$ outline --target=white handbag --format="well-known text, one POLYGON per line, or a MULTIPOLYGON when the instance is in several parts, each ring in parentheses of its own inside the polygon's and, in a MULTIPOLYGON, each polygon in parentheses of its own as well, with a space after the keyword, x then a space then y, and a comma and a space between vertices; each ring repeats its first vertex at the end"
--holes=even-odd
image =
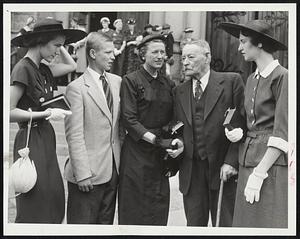
POLYGON ((32 189, 36 183, 37 179, 37 175, 36 168, 34 163, 29 157, 29 152, 30 152, 28 147, 29 137, 31 128, 32 118, 32 112, 30 108, 29 107, 30 116, 30 120, 28 124, 28 127, 26 144, 25 148, 18 150, 18 152, 21 157, 16 160, 11 167, 9 171, 9 180, 16 194, 16 196, 20 195, 22 193, 26 193, 32 189))

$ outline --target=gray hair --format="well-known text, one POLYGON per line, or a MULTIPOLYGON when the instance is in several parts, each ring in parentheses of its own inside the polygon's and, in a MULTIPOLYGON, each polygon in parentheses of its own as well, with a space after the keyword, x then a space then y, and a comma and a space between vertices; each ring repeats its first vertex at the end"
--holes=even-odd
POLYGON ((205 50, 205 53, 211 53, 210 47, 208 42, 202 39, 196 39, 198 40, 194 40, 190 42, 188 42, 184 45, 196 45, 200 47, 204 52, 205 50))

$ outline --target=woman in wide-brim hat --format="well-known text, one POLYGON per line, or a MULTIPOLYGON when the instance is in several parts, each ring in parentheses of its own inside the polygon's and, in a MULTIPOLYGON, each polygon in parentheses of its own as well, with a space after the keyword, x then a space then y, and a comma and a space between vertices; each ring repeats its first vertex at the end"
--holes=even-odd
MULTIPOLYGON (((266 21, 260 20, 253 20, 245 24, 223 23, 219 26, 233 36, 239 38, 240 44, 238 49, 246 61, 254 61, 257 66, 256 71, 249 76, 246 83, 244 109, 248 131, 244 133, 245 137, 240 141, 239 162, 239 173, 234 213, 233 226, 242 227, 286 228, 288 224, 288 166, 287 168, 288 160, 287 154, 288 150, 288 70, 280 65, 278 61, 273 59, 273 53, 278 50, 287 50, 286 46, 275 38, 272 27, 266 21)), ((241 129, 235 129, 225 133, 228 139, 235 142, 241 138, 241 129)))
POLYGON ((16 197, 16 205, 17 213, 15 222, 20 223, 62 223, 65 211, 65 196, 63 182, 58 164, 56 152, 56 140, 53 128, 49 121, 62 119, 71 112, 56 108, 41 110, 41 104, 47 100, 53 98, 53 91, 57 89, 56 83, 54 77, 62 76, 76 69, 76 64, 66 50, 63 45, 77 41, 84 37, 87 33, 77 30, 63 29, 61 22, 54 19, 45 19, 37 22, 34 27, 33 31, 15 38, 10 42, 15 45, 28 48, 28 52, 15 66, 11 74, 10 101, 10 122, 17 122, 20 128, 15 138, 13 155, 14 161, 19 158, 18 150, 25 147, 27 130, 27 123, 30 119, 31 115, 28 111, 30 107, 32 110, 32 124, 29 142, 30 158, 34 161, 37 172, 37 181, 34 187, 28 192, 20 195, 16 197), (54 63, 57 55, 60 55, 61 63, 54 63))

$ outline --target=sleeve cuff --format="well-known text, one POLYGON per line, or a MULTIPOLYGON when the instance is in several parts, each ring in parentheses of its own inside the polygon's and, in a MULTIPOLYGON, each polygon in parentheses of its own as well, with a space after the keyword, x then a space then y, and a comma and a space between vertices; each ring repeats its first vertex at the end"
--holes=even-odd
POLYGON ((277 137, 271 136, 268 141, 267 146, 269 146, 277 148, 281 150, 285 153, 289 152, 288 151, 288 142, 281 138, 277 137))

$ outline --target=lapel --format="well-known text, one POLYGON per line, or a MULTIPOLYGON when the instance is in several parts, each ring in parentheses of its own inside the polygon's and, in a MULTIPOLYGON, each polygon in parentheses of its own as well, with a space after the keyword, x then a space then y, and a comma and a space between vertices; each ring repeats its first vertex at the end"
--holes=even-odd
POLYGON ((189 124, 192 125, 192 120, 191 103, 191 96, 192 92, 191 91, 191 87, 192 81, 190 80, 188 80, 181 85, 179 89, 179 99, 182 107, 187 119, 189 124))
POLYGON ((120 88, 118 84, 119 84, 117 79, 114 80, 112 76, 108 73, 106 73, 106 77, 111 91, 112 92, 113 100, 113 127, 116 124, 118 113, 120 99, 119 96, 119 88, 120 88))
POLYGON ((99 91, 98 86, 93 79, 88 70, 86 70, 83 76, 85 84, 88 88, 88 91, 87 91, 90 96, 94 101, 101 111, 106 115, 112 125, 112 116, 109 110, 105 99, 103 94, 99 91))
POLYGON ((223 90, 223 88, 221 84, 223 81, 223 79, 219 77, 217 73, 212 70, 211 70, 209 78, 208 84, 205 90, 206 92, 205 106, 204 113, 204 120, 206 120, 206 119, 216 104, 223 90))

